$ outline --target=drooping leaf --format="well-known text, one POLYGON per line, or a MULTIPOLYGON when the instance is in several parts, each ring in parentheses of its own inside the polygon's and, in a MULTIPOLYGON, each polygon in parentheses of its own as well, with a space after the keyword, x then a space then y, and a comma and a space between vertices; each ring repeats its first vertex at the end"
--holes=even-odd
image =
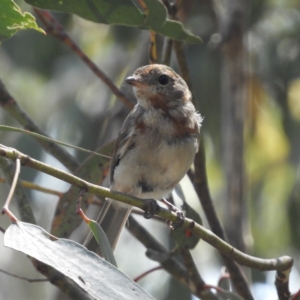
POLYGON ((158 33, 169 37, 173 39, 194 43, 200 43, 201 39, 197 36, 184 29, 182 24, 179 22, 167 19, 167 11, 164 5, 158 0, 145 0, 144 2, 148 9, 147 15, 143 12, 130 0, 99 0, 95 1, 87 0, 26 0, 27 3, 40 8, 72 13, 91 21, 111 25, 118 25, 135 26, 144 29, 150 29, 158 33))
POLYGON ((142 288, 115 267, 81 245, 70 240, 60 239, 53 241, 49 239, 49 233, 37 226, 28 223, 18 222, 11 225, 6 231, 4 237, 4 244, 5 246, 22 252, 52 267, 71 279, 90 295, 96 299, 107 300, 131 300, 138 299, 153 300, 154 298, 141 289, 142 288))
POLYGON ((17 31, 27 29, 34 29, 44 34, 44 31, 36 24, 35 19, 31 14, 27 12, 23 13, 19 7, 18 7, 14 1, 10 0, 1 0, 0 5, 0 41, 8 38, 15 34, 17 31))
MULTIPOLYGON (((76 201, 79 195, 79 191, 78 187, 71 186, 69 190, 60 198, 55 214, 52 225, 51 233, 56 236, 63 237, 69 237, 73 230, 77 228, 83 220, 76 214, 76 201)), ((110 164, 110 160, 106 158, 94 155, 90 155, 80 166, 73 174, 91 183, 97 184, 101 184, 104 179, 108 173, 110 164)), ((106 155, 111 155, 113 151, 114 141, 113 141, 98 149, 96 152, 106 155)), ((86 211, 88 204, 86 201, 83 201, 81 205, 82 210, 86 211)))
POLYGON ((200 43, 201 39, 197 36, 186 30, 180 22, 172 20, 167 20, 167 12, 166 8, 160 0, 143 0, 148 9, 148 14, 145 22, 148 27, 149 28, 158 33, 171 38, 175 40, 185 41, 191 43, 200 43))
POLYGON ((44 9, 48 9, 53 10, 75 14, 85 19, 99 23, 108 24, 115 24, 133 26, 138 26, 143 23, 143 19, 145 18, 144 14, 133 4, 131 0, 99 0, 95 1, 87 0, 25 0, 28 4, 44 9))
POLYGON ((101 253, 105 259, 116 267, 117 267, 117 264, 115 258, 113 254, 113 251, 109 241, 105 233, 99 224, 93 220, 91 220, 88 224, 100 248, 101 253))

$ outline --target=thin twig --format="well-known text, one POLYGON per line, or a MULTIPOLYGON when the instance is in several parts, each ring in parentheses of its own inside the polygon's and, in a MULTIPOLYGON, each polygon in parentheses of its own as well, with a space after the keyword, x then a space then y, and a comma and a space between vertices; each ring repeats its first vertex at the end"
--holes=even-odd
MULTIPOLYGON (((157 202, 153 200, 142 199, 118 192, 109 190, 110 189, 90 183, 73 175, 36 160, 14 149, 0 145, 0 156, 2 156, 14 160, 18 157, 21 161, 22 165, 35 169, 60 179, 96 195, 116 200, 139 208, 148 212, 150 206, 157 202)), ((293 264, 292 258, 285 256, 274 259, 261 259, 243 253, 230 245, 213 233, 187 217, 182 224, 183 228, 191 230, 195 234, 227 256, 233 259, 242 265, 257 269, 263 271, 271 270, 284 271, 289 270, 293 264)), ((178 217, 177 214, 167 209, 156 204, 157 208, 156 214, 167 220, 172 222, 176 221, 178 217)))
POLYGON ((159 262, 164 269, 170 274, 178 281, 186 287, 194 294, 199 297, 201 297, 201 295, 197 293, 197 290, 195 286, 188 278, 189 277, 185 267, 177 258, 169 253, 166 248, 163 247, 147 230, 136 221, 137 220, 130 215, 128 221, 126 224, 127 228, 133 236, 143 244, 149 251, 150 248, 152 252, 154 251, 158 253, 160 257, 164 257, 159 262))
MULTIPOLYGON (((63 193, 58 191, 47 188, 41 186, 25 180, 20 180, 20 183, 22 187, 27 188, 33 190, 40 191, 49 194, 55 195, 61 197, 63 193)), ((5 183, 6 181, 5 179, 0 177, 0 183, 5 183)))
POLYGON ((17 183, 20 173, 20 159, 18 156, 16 159, 16 165, 15 172, 12 183, 10 189, 9 193, 6 200, 1 212, 2 214, 6 214, 11 220, 13 222, 17 222, 17 219, 14 214, 10 211, 9 207, 13 196, 16 188, 17 183))
POLYGON ((38 282, 47 282, 50 280, 48 279, 31 279, 21 276, 16 275, 0 269, 0 273, 1 272, 9 276, 22 280, 24 280, 31 283, 38 282))
POLYGON ((93 62, 89 58, 71 38, 60 23, 52 16, 52 14, 47 11, 41 10, 34 7, 34 10, 46 27, 45 30, 46 32, 51 34, 59 39, 71 49, 76 55, 80 57, 85 64, 93 71, 95 75, 103 81, 109 88, 114 95, 123 102, 123 103, 127 108, 132 109, 134 105, 119 89, 103 71, 93 62))
MULTIPOLYGON (((176 55, 176 57, 180 71, 181 76, 183 77, 187 84, 191 92, 193 90, 192 85, 190 74, 187 62, 186 56, 184 52, 184 46, 183 42, 178 41, 174 41, 173 43, 173 47, 176 55)), ((195 97, 193 97, 193 100, 195 104, 195 97)))
POLYGON ((292 296, 291 300, 299 300, 300 298, 300 290, 298 291, 294 294, 292 296))
POLYGON ((217 298, 207 289, 198 289, 194 281, 190 277, 188 272, 179 259, 173 253, 169 253, 146 229, 137 222, 131 215, 126 225, 128 230, 148 249, 146 253, 149 258, 159 262, 163 268, 177 280, 186 287, 194 294, 201 299, 206 300, 216 300, 217 298))
MULTIPOLYGON (((28 199, 23 189, 18 182, 16 189, 15 188, 14 198, 17 203, 17 205, 20 217, 23 221, 34 224, 36 224, 35 217, 28 199)), ((0 168, 4 176, 8 188, 12 188, 11 187, 15 172, 15 168, 13 164, 8 160, 2 157, 0 159, 0 168)))
POLYGON ((155 271, 164 269, 161 267, 163 266, 158 266, 156 267, 155 267, 143 273, 137 277, 132 280, 136 282, 137 282, 149 274, 154 272, 155 271))
POLYGON ((201 293, 203 292, 205 284, 204 280, 201 278, 200 273, 199 273, 195 264, 192 256, 189 249, 183 248, 181 250, 180 248, 180 253, 183 259, 189 275, 190 280, 194 283, 196 287, 198 292, 201 293))
POLYGON ((279 300, 289 300, 291 294, 289 288, 289 277, 291 270, 291 268, 284 271, 278 271, 276 272, 275 283, 279 300))
POLYGON ((157 49, 156 38, 156 34, 155 32, 150 30, 149 35, 150 33, 150 45, 149 58, 150 64, 154 64, 157 63, 157 49))
MULTIPOLYGON (((50 282, 58 287, 63 292, 71 298, 75 300, 90 300, 91 298, 79 288, 77 284, 76 284, 67 277, 63 275, 56 270, 32 258, 29 258, 34 266, 37 270, 48 278, 50 282)), ((18 183, 14 196, 17 202, 20 216, 22 221, 28 222, 34 224, 36 223, 33 213, 28 200, 23 190, 18 183)), ((6 159, 1 157, 0 160, 0 167, 2 170, 5 177, 7 183, 11 185, 13 179, 13 175, 11 170, 11 166, 6 159)))
POLYGON ((163 64, 164 64, 168 66, 170 66, 172 51, 173 44, 173 40, 169 38, 165 38, 165 47, 163 57, 163 61, 162 59, 163 64))

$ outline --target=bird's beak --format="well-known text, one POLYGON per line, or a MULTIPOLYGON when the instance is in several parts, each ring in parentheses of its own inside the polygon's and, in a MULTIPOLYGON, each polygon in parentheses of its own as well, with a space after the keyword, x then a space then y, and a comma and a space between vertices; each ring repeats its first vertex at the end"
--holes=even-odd
POLYGON ((137 78, 133 76, 130 76, 126 78, 125 81, 126 83, 133 86, 137 86, 140 82, 137 78))

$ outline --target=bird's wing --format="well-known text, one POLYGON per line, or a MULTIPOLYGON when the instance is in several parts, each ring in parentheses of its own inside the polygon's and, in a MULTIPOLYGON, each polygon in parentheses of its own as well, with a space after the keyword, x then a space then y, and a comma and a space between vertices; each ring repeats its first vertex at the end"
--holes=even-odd
POLYGON ((115 168, 119 165, 120 160, 127 152, 128 151, 132 149, 134 145, 133 137, 135 136, 135 124, 136 116, 135 116, 138 112, 136 106, 127 117, 125 120, 117 138, 114 148, 113 156, 110 169, 110 184, 112 184, 113 180, 114 172, 115 168))

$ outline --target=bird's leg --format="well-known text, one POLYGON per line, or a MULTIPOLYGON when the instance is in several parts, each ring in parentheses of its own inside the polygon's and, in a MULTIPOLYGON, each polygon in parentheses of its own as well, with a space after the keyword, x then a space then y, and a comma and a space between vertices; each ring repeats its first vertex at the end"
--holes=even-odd
POLYGON ((180 228, 183 224, 184 223, 185 217, 182 211, 181 211, 174 205, 165 199, 164 198, 160 200, 169 208, 169 209, 177 214, 177 220, 168 225, 171 226, 169 227, 173 230, 180 228))

